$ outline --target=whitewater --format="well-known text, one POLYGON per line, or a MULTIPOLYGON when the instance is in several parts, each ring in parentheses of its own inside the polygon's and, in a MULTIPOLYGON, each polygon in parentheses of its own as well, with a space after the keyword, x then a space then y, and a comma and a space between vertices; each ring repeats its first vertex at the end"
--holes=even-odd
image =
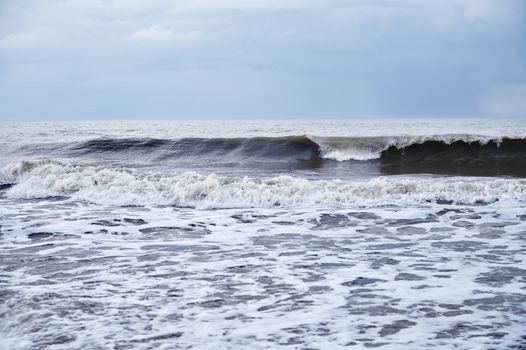
POLYGON ((340 349, 347 348, 422 349, 514 349, 526 346, 526 296, 526 126, 523 121, 457 120, 369 120, 277 121, 208 121, 4 122, 0 129, 0 349, 277 349, 340 349))

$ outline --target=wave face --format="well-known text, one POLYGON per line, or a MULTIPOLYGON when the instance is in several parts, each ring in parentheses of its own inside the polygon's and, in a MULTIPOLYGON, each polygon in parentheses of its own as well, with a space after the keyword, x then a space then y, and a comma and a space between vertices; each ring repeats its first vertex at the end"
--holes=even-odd
POLYGON ((280 160, 307 160, 319 157, 319 146, 306 136, 291 136, 270 138, 261 137, 249 138, 185 138, 173 140, 167 139, 97 139, 84 142, 69 147, 64 151, 75 156, 131 153, 148 155, 157 160, 165 160, 198 157, 212 158, 280 160))
POLYGON ((353 205, 404 205, 429 202, 434 203, 480 204, 503 200, 526 200, 526 180, 495 178, 423 178, 377 177, 367 181, 315 180, 289 176, 283 176, 264 178, 232 177, 212 175, 203 175, 193 172, 188 172, 169 174, 143 173, 127 168, 112 168, 97 166, 70 165, 48 161, 22 162, 9 165, 0 170, 0 182, 14 184, 5 190, 4 195, 11 198, 27 199, 32 198, 65 197, 101 204, 118 205, 164 205, 203 208, 264 208, 281 207, 286 208, 353 205))
POLYGON ((441 141, 428 141, 412 144, 402 147, 392 146, 382 152, 380 160, 381 162, 382 172, 395 174, 416 173, 449 174, 477 176, 497 176, 501 175, 526 176, 526 139, 512 139, 504 138, 500 140, 490 140, 486 142, 474 141, 469 142, 458 140, 448 143, 441 141))
POLYGON ((358 168, 355 162, 368 162, 375 165, 379 174, 400 174, 421 173, 476 176, 526 176, 526 138, 491 138, 474 135, 434 135, 436 136, 358 137, 325 137, 303 136, 238 138, 223 138, 141 139, 96 139, 78 143, 68 144, 40 145, 37 151, 48 155, 81 158, 116 160, 138 160, 153 164, 168 162, 187 161, 195 165, 212 163, 227 166, 243 164, 273 164, 278 168, 299 166, 310 168, 331 167, 331 161, 353 163, 348 170, 352 172, 358 168))

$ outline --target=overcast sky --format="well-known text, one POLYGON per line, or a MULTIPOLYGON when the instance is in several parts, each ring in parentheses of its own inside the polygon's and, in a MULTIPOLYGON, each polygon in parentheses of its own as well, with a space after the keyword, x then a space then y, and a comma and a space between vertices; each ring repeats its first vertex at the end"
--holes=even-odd
POLYGON ((0 119, 132 119, 201 118, 392 117, 471 117, 526 117, 526 1, 520 0, 153 0, 0 0, 0 119))

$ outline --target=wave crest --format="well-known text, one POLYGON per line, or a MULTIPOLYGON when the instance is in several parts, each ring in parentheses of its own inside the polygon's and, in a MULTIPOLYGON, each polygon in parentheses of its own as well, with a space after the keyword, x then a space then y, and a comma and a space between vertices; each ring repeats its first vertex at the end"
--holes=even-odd
MULTIPOLYGON (((173 159, 198 156, 203 157, 256 158, 279 160, 305 160, 314 158, 334 160, 338 161, 379 159, 386 156, 386 151, 393 148, 398 149, 403 153, 409 148, 415 146, 428 147, 435 144, 447 146, 461 153, 467 146, 480 151, 497 150, 501 153, 526 149, 526 138, 510 138, 502 137, 498 138, 479 135, 464 134, 460 135, 393 136, 363 137, 322 137, 306 135, 300 136, 270 137, 236 138, 225 138, 135 139, 125 138, 97 139, 70 144, 37 145, 40 150, 75 156, 80 156, 112 154, 127 154, 131 153, 147 156, 158 159, 173 159)), ((36 147, 30 145, 26 152, 39 151, 36 147)))

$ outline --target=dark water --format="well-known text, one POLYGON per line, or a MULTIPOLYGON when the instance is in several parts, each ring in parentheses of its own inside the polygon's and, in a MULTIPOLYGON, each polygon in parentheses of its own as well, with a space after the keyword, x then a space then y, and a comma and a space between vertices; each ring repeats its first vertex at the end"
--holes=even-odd
POLYGON ((179 165, 198 169, 208 167, 222 169, 237 167, 250 170, 266 169, 272 171, 311 170, 321 173, 330 174, 333 170, 337 176, 356 175, 432 174, 478 176, 526 176, 526 138, 503 138, 499 140, 477 140, 473 141, 457 140, 424 140, 419 142, 373 137, 368 138, 338 137, 313 138, 305 136, 289 136, 285 137, 224 138, 190 138, 168 139, 144 138, 101 138, 80 142, 25 146, 22 151, 26 153, 62 157, 111 161, 134 161, 146 165, 179 165))

